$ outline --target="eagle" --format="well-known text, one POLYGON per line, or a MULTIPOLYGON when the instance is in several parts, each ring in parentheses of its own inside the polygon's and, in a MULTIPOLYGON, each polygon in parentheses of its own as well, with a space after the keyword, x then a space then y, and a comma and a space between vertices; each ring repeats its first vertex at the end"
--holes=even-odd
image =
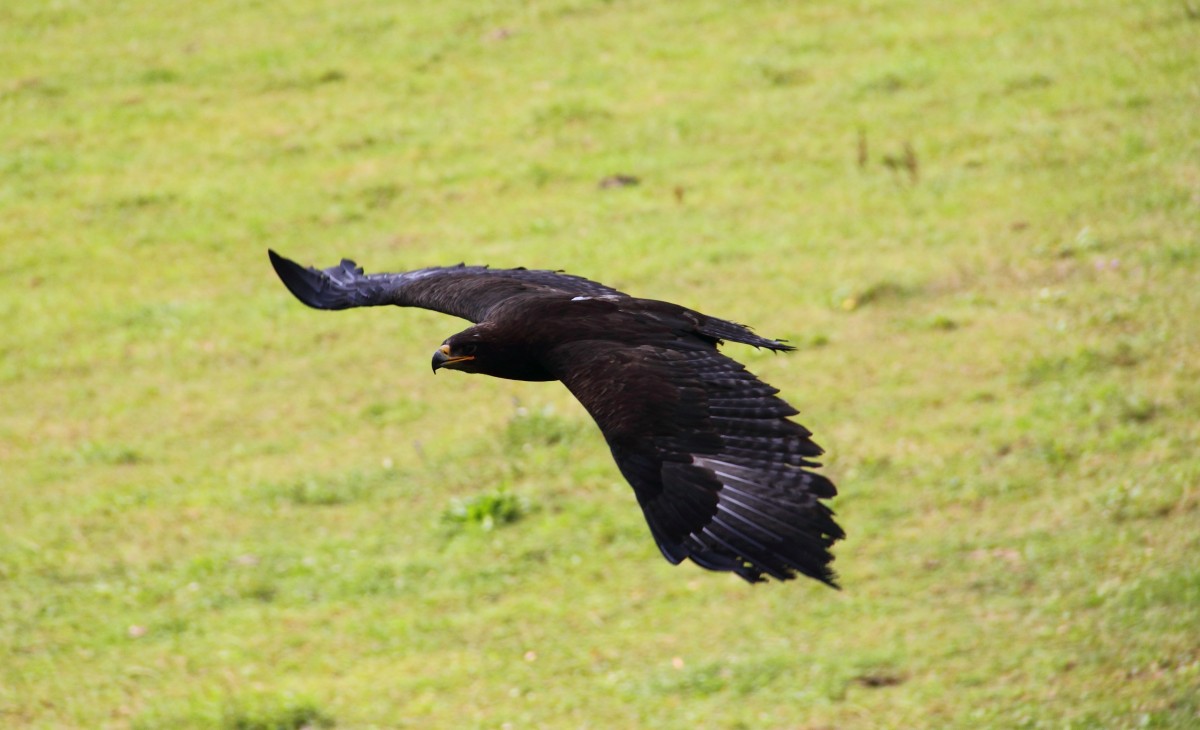
POLYGON ((825 501, 835 496, 836 488, 828 478, 812 470, 823 452, 806 428, 790 419, 799 412, 778 396, 778 391, 717 350, 726 341, 777 351, 794 350, 783 341, 763 338, 744 326, 663 301, 633 297, 599 283, 559 271, 460 265, 367 275, 352 259, 323 270, 301 265, 269 250, 270 261, 288 291, 309 307, 326 310, 385 305, 423 308, 466 319, 474 325, 446 339, 432 354, 432 370, 453 370, 521 381, 561 381, 595 420, 623 477, 630 483, 659 550, 673 565, 688 559, 707 570, 732 572, 753 584, 769 577, 782 581, 805 575, 837 588, 830 547, 845 535, 825 501))

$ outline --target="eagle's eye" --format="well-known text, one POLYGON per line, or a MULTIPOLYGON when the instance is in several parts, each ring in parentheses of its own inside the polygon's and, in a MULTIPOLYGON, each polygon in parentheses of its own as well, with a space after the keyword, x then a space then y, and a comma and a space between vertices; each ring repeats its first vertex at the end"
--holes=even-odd
POLYGON ((463 356, 471 356, 475 354, 477 347, 475 343, 465 343, 458 349, 459 353, 463 356))

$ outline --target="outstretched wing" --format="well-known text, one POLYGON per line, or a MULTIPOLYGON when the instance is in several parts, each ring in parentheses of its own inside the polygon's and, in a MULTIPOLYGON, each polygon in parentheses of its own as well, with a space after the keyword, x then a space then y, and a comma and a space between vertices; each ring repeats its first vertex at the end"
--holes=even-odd
POLYGON ((827 478, 809 469, 819 465, 810 459, 822 453, 806 428, 788 419, 798 412, 775 394, 779 392, 706 343, 628 346, 593 340, 563 346, 554 358, 557 374, 598 423, 624 476, 632 485, 654 537, 665 557, 674 564, 689 558, 706 569, 732 571, 751 583, 762 580, 765 574, 784 581, 802 573, 836 587, 829 547, 845 535, 822 500, 836 495, 836 488, 827 478))
POLYGON ((597 297, 601 296, 626 297, 622 292, 584 278, 547 270, 507 269, 491 269, 485 266, 434 267, 399 273, 367 274, 351 260, 345 259, 337 266, 322 270, 304 266, 268 250, 271 263, 282 281, 297 298, 310 307, 333 310, 369 306, 392 305, 424 308, 463 318, 477 323, 485 319, 489 311, 498 304, 515 296, 537 292, 553 292, 578 296, 597 297))

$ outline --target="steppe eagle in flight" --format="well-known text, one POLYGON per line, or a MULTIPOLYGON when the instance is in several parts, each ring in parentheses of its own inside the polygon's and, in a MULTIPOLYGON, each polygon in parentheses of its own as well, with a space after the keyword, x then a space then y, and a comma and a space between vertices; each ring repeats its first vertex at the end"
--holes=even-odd
POLYGON ((824 500, 837 492, 830 479, 811 470, 822 451, 806 428, 788 419, 799 412, 776 395, 778 391, 717 350, 724 340, 783 352, 793 347, 756 335, 746 327, 667 302, 637 298, 584 278, 548 270, 502 269, 462 265, 366 275, 351 259, 324 270, 302 266, 269 250, 272 266, 291 293, 309 307, 330 310, 383 305, 421 307, 466 319, 475 325, 447 338, 433 353, 433 370, 449 369, 523 381, 562 381, 596 421, 624 478, 631 484, 660 551, 674 565, 687 558, 706 569, 733 572, 749 582, 809 576, 836 588, 830 545, 845 536, 824 500))

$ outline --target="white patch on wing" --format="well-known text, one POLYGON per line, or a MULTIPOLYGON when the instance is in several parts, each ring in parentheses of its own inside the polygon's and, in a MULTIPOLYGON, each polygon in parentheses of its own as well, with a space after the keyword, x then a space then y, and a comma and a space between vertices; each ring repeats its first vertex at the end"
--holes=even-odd
POLYGON ((404 273, 404 279, 414 280, 428 277, 429 276, 438 273, 439 269, 435 268, 427 268, 404 273))
POLYGON ((571 301, 583 301, 592 299, 594 297, 584 296, 576 296, 571 299, 571 301))

